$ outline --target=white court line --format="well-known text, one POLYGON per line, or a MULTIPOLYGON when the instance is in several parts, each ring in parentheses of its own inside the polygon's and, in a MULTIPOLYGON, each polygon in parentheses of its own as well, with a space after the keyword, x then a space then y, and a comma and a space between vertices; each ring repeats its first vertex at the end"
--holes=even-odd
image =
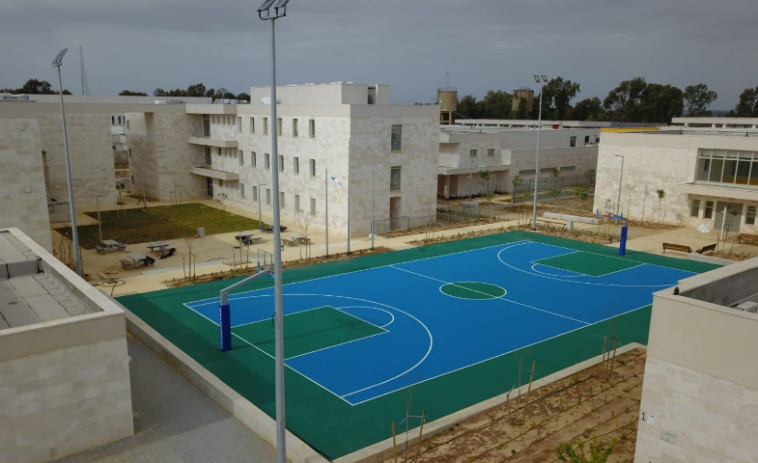
MULTIPOLYGON (((505 293, 501 296, 497 297, 492 297, 489 299, 497 299, 512 303, 523 307, 569 320, 586 325, 591 323, 565 315, 518 302, 511 299, 505 298, 505 293)), ((405 269, 395 267, 396 269, 441 283, 456 285, 453 283, 444 281, 422 274, 405 269)), ((486 295, 490 294, 468 288, 466 288, 473 292, 477 292, 486 295)))
MULTIPOLYGON (((353 300, 374 304, 378 306, 382 306, 390 310, 395 310, 403 314, 416 321, 426 332, 429 338, 429 345, 427 351, 419 361, 403 372, 393 377, 381 382, 373 384, 356 391, 340 396, 336 394, 298 370, 291 368, 294 371, 318 385, 322 388, 339 397, 344 400, 344 397, 373 388, 394 380, 414 370, 426 360, 432 351, 433 345, 433 335, 427 326, 416 317, 407 312, 392 306, 374 301, 356 297, 337 295, 306 293, 291 293, 284 296, 329 297, 353 300)), ((261 297, 271 297, 271 295, 256 295, 252 296, 237 297, 237 300, 261 297)))
MULTIPOLYGON (((588 275, 584 274, 580 274, 576 272, 569 270, 562 269, 562 270, 576 274, 574 275, 561 275, 545 272, 540 271, 535 268, 536 266, 541 265, 545 267, 551 267, 547 265, 538 262, 530 261, 534 264, 531 267, 532 271, 538 274, 543 275, 557 277, 575 278, 588 275)), ((556 268, 555 266, 551 268, 556 268)), ((567 255, 569 254, 564 254, 567 255)))
MULTIPOLYGON (((667 288, 675 285, 677 283, 669 284, 641 285, 635 285, 615 283, 603 283, 584 281, 570 280, 539 274, 532 273, 512 265, 505 261, 501 254, 506 250, 504 249, 498 252, 497 257, 500 262, 506 266, 512 269, 525 274, 558 281, 575 284, 581 284, 593 286, 613 287, 634 288, 667 288)), ((678 270, 666 267, 670 270, 678 270)), ((538 243, 536 244, 544 245, 544 243, 538 243)))
MULTIPOLYGON (((298 374, 302 376, 322 389, 328 392, 341 400, 351 406, 354 406, 350 402, 344 399, 337 394, 327 388, 319 383, 315 381, 306 375, 291 367, 285 363, 285 367, 298 374)), ((244 343, 252 347, 271 359, 275 361, 275 357, 269 354, 255 345, 251 343, 245 339, 239 336, 232 332, 232 335, 244 343)), ((219 324, 208 318, 201 313, 191 309, 195 313, 208 321, 214 325, 219 326, 219 324)))

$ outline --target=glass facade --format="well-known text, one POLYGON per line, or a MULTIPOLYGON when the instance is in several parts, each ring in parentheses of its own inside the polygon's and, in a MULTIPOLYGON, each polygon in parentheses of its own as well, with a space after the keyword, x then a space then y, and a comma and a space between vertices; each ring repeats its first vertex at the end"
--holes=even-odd
POLYGON ((742 151, 733 151, 701 149, 698 155, 696 182, 722 183, 721 184, 758 186, 758 152, 742 151))

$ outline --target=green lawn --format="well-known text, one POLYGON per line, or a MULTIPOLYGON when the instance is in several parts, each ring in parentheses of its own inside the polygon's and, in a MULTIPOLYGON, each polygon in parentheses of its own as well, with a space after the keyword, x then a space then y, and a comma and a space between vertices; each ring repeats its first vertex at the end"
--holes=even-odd
MULTIPOLYGON (((258 221, 227 212, 198 203, 133 209, 100 211, 103 239, 114 239, 126 244, 176 239, 196 235, 198 227, 204 227, 206 234, 214 234, 259 228, 258 221)), ((99 241, 98 225, 78 226, 80 245, 86 249, 92 249, 99 241)), ((70 237, 72 231, 67 227, 59 231, 70 237)), ((97 212, 86 213, 96 219, 97 212)))

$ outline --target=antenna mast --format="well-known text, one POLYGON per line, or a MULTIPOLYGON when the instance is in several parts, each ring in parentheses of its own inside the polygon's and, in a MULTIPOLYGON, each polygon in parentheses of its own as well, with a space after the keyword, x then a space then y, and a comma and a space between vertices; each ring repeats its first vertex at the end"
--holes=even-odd
POLYGON ((83 50, 82 46, 79 46, 80 58, 81 73, 81 77, 82 95, 89 95, 89 93, 86 75, 84 59, 83 54, 83 50))

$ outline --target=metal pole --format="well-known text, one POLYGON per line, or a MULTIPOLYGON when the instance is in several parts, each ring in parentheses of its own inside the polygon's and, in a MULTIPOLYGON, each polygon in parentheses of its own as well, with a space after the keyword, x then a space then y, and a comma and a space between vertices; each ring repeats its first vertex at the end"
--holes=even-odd
POLYGON ((261 187, 267 185, 264 183, 259 183, 258 185, 257 198, 259 206, 259 229, 262 229, 262 191, 261 187))
POLYGON ((470 153, 470 163, 469 182, 469 200, 473 199, 472 198, 472 180, 473 162, 473 158, 470 153))
POLYGON ((536 157, 534 187, 533 209, 532 220, 532 230, 536 232, 537 205, 538 197, 538 180, 540 173, 539 162, 541 127, 541 121, 543 86, 541 83, 540 86, 539 113, 538 119, 537 136, 536 157))
POLYGON ((62 84, 60 64, 57 67, 59 86, 61 109, 62 125, 64 140, 65 166, 66 166, 68 188, 69 204, 69 208, 72 231, 72 240, 74 249, 75 263, 75 270, 78 275, 82 277, 81 260, 77 226, 76 222, 74 197, 72 181, 71 165, 69 148, 67 136, 67 131, 62 84))
POLYGON ((329 219, 328 214, 328 169, 325 168, 325 255, 328 259, 329 255, 329 249, 328 228, 328 223, 329 219))
POLYGON ((616 154, 615 156, 620 157, 622 161, 621 166, 619 185, 618 192, 617 204, 617 208, 616 215, 618 216, 621 211, 620 210, 621 200, 622 186, 623 178, 624 160, 625 160, 623 155, 616 154))
POLYGON ((371 183, 372 199, 372 203, 371 226, 371 250, 374 251, 374 246, 375 224, 374 226, 375 218, 374 220, 375 214, 375 199, 374 178, 375 174, 372 166, 372 179, 371 183))
POLYGON ((271 48, 272 70, 270 103, 271 107, 271 121, 274 126, 271 132, 271 147, 274 164, 272 172, 274 244, 275 292, 275 375, 276 379, 275 383, 276 393, 275 397, 276 413, 277 459, 278 463, 286 463, 286 447, 285 400, 283 336, 283 305, 282 282, 281 239, 280 222, 279 193, 277 129, 275 125, 277 121, 276 74, 275 39, 275 17, 269 20, 271 25, 271 48))
POLYGON ((347 184, 347 247, 346 251, 347 255, 350 255, 351 251, 350 252, 351 231, 351 221, 350 198, 350 178, 349 167, 348 165, 347 184))
POLYGON ((99 205, 99 198, 103 195, 96 195, 97 218, 98 222, 99 239, 102 244, 103 238, 101 224, 100 210, 99 205))

